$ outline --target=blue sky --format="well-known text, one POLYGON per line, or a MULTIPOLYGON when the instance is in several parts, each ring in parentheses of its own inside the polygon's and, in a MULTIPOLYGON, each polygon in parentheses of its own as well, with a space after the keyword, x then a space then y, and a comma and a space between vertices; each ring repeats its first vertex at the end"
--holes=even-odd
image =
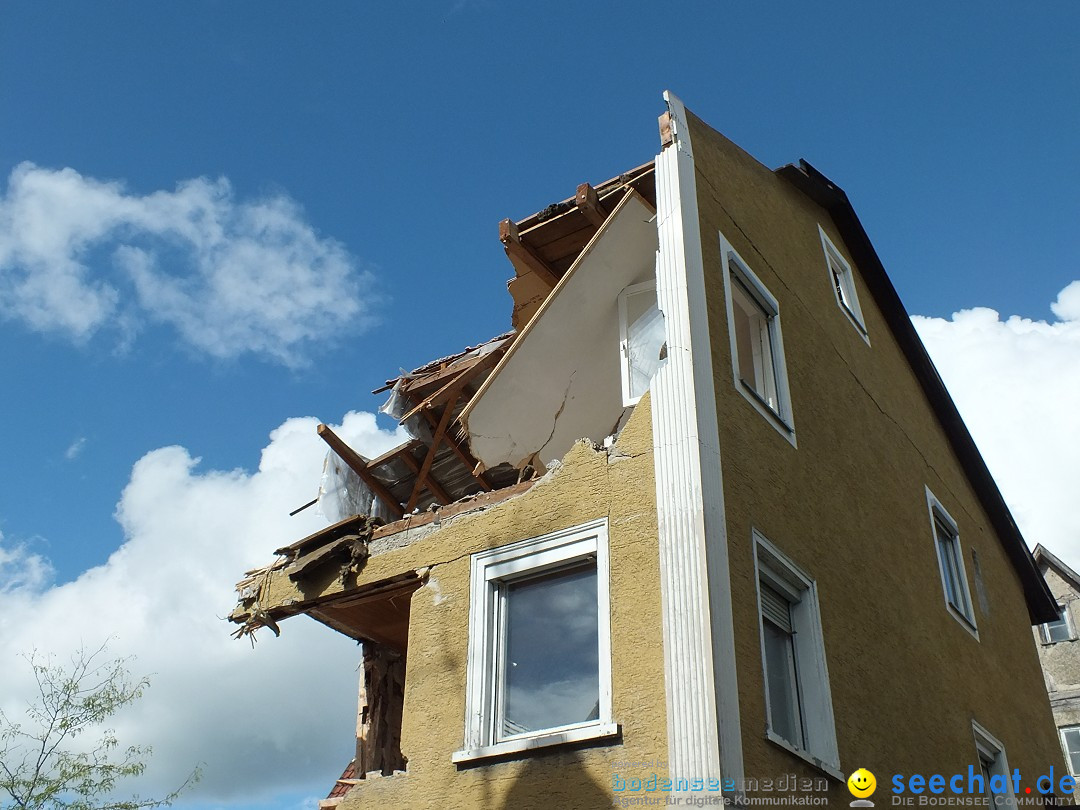
MULTIPOLYGON (((805 158, 847 190, 900 292, 982 446, 1019 519, 1047 511, 1025 495, 1019 441, 995 442, 1030 404, 1016 393, 1051 384, 1044 398, 1074 412, 1079 304, 1057 296, 1080 276, 1080 164, 1073 157, 1080 124, 1079 6, 1075 2, 906 4, 704 3, 499 4, 482 0, 390 4, 324 3, 66 4, 13 0, 0 7, 0 546, 0 570, 26 610, 67 594, 123 545, 154 534, 153 515, 168 506, 140 493, 167 470, 188 492, 189 535, 158 539, 157 554, 214 534, 230 504, 203 487, 259 485, 260 453, 285 446, 290 432, 267 438, 287 420, 304 416, 352 426, 355 441, 390 447, 392 425, 345 414, 373 411, 382 400, 368 393, 397 372, 505 331, 511 309, 504 282, 513 273, 497 240, 497 221, 528 214, 655 156, 662 90, 671 89, 695 112, 771 167, 805 158), (272 214, 284 221, 279 237, 298 242, 295 263, 274 267, 281 290, 312 291, 314 305, 281 310, 281 298, 261 298, 260 258, 247 265, 252 286, 230 291, 243 300, 218 308, 214 288, 192 269, 229 272, 215 256, 239 243, 270 249, 256 226, 272 214), (30 177, 46 188, 40 199, 79 208, 80 195, 97 194, 112 218, 83 243, 66 217, 37 210, 49 249, 29 261, 26 234, 11 217, 30 177), (111 308, 93 322, 71 297, 43 315, 12 291, 12 279, 43 278, 58 249, 111 308), (211 244, 204 230, 189 238, 161 220, 179 205, 178 184, 203 178, 186 192, 233 230, 211 244), (188 460, 152 450, 182 447, 188 460)), ((313 760, 287 776, 227 788, 211 773, 187 805, 218 808, 258 794, 258 807, 289 807, 324 790, 334 768, 313 760)), ((314 525, 285 515, 316 493, 317 477, 301 470, 264 502, 251 496, 213 548, 254 531, 243 509, 260 510, 269 532, 295 538, 314 525)), ((141 647, 142 631, 114 629, 120 649, 166 667, 169 660, 141 647)), ((53 638, 48 624, 17 634, 0 622, 0 647, 53 638)), ((1028 540, 1069 535, 1051 513, 1028 540)), ((229 608, 227 589, 211 608, 220 615, 229 608)), ((269 641, 244 660, 269 659, 269 641)), ((247 541, 269 559, 270 541, 247 541)))

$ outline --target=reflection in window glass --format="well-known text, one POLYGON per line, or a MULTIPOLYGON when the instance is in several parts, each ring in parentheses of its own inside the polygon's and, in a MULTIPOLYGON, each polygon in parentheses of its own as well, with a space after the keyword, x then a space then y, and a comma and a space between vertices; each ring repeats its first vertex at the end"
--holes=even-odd
POLYGON ((501 709, 497 733, 502 738, 531 731, 596 720, 599 716, 599 649, 596 566, 594 562, 588 567, 565 570, 539 577, 505 583, 501 588, 505 625, 505 649, 500 661, 501 709))

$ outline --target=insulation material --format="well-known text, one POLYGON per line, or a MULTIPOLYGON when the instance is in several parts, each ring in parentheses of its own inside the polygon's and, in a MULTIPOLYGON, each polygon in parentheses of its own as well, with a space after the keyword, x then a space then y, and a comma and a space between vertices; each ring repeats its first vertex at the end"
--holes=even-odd
POLYGON ((372 515, 374 498, 371 490, 362 480, 334 451, 330 450, 325 457, 319 489, 317 511, 331 523, 336 523, 354 515, 372 515))
POLYGON ((627 360, 630 376, 630 392, 633 397, 638 397, 647 390, 650 382, 665 355, 665 328, 664 317, 655 304, 627 328, 627 360))
POLYGON ((408 408, 406 399, 401 391, 402 386, 405 375, 404 370, 401 375, 394 384, 389 397, 385 403, 379 408, 379 412, 398 420, 407 412, 408 408))

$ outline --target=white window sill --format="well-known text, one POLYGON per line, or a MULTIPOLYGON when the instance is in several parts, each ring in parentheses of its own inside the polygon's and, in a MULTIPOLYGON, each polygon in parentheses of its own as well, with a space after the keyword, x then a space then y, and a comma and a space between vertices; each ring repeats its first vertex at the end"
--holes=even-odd
POLYGON ((739 378, 738 383, 739 391, 747 400, 791 445, 797 449, 797 445, 795 437, 795 430, 792 424, 778 413, 760 394, 744 381, 739 378))
POLYGON ((978 630, 973 621, 966 616, 951 603, 947 601, 946 605, 949 612, 957 622, 961 624, 973 637, 976 641, 980 641, 978 630))
POLYGON ((457 751, 452 754, 451 761, 456 764, 467 763, 480 760, 527 752, 536 749, 572 743, 610 739, 615 740, 622 734, 617 723, 598 723, 587 726, 552 732, 540 732, 534 735, 512 739, 491 745, 457 751))
POLYGON ((840 769, 838 764, 829 764, 815 757, 807 751, 797 748, 782 737, 768 728, 765 735, 769 741, 798 757, 802 759, 827 775, 832 777, 843 783, 847 778, 840 769))

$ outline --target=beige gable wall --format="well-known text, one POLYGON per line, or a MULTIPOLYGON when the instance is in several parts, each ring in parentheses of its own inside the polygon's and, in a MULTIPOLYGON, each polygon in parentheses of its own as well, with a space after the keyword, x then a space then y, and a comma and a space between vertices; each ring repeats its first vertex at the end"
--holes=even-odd
MULTIPOLYGON (((665 762, 667 747, 655 497, 649 400, 646 394, 636 408, 613 450, 607 453, 580 442, 565 456, 562 467, 528 492, 476 516, 457 518, 411 545, 370 558, 357 586, 410 570, 431 566, 429 582, 412 597, 401 750, 409 758, 407 774, 373 779, 354 788, 340 807, 461 807, 510 808, 595 807, 611 805, 613 775, 647 777, 656 767, 627 768, 620 763, 665 762), (470 554, 607 516, 609 525, 613 719, 623 727, 622 744, 546 751, 501 762, 458 769, 450 756, 463 745, 469 610, 470 554)), ((349 757, 350 741, 342 740, 343 761, 349 757)))
MULTIPOLYGON (((730 554, 746 775, 818 774, 800 759, 767 741, 751 533, 755 526, 818 582, 841 765, 848 774, 861 765, 877 773, 953 773, 976 761, 971 726, 973 717, 1005 744, 1010 765, 1032 776, 1062 764, 1019 582, 905 360, 855 268, 859 296, 871 344, 867 345, 837 304, 828 275, 818 230, 819 223, 842 253, 849 254, 826 213, 780 177, 690 115, 710 319, 730 554), (731 362, 717 231, 721 231, 779 302, 798 449, 793 448, 735 388, 731 362), (980 638, 979 642, 946 611, 923 486, 929 486, 958 524, 980 638), (973 574, 972 549, 979 555, 989 611, 980 606, 973 574)), ((837 784, 836 800, 850 796, 837 784)))

